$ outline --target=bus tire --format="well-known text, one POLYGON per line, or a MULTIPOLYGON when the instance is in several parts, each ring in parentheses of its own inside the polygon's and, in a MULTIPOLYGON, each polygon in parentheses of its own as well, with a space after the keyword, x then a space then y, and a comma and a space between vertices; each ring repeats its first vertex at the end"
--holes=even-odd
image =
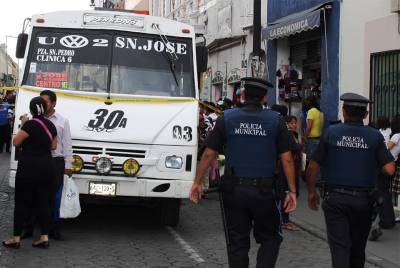
POLYGON ((162 198, 160 201, 160 209, 161 223, 164 225, 174 227, 178 226, 179 220, 181 203, 181 199, 173 198, 162 198))

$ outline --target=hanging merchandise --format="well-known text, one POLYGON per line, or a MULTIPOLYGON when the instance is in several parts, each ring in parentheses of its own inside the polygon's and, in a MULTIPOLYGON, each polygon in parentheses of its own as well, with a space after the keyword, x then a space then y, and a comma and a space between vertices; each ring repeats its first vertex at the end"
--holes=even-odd
POLYGON ((289 67, 288 71, 284 76, 284 86, 285 94, 284 98, 286 102, 301 102, 301 97, 299 92, 301 89, 301 81, 299 78, 299 73, 293 65, 289 67))

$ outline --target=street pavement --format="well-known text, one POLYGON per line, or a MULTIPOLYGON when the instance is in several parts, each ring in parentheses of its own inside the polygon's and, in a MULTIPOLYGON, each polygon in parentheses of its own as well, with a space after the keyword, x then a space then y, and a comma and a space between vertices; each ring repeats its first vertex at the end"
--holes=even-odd
MULTIPOLYGON (((395 228, 388 230, 382 230, 384 235, 380 237, 379 240, 374 242, 368 241, 366 252, 366 259, 370 262, 385 268, 400 268, 400 224, 396 224, 395 228)), ((298 202, 298 208, 292 216, 292 220, 295 222, 305 230, 326 240, 326 228, 324 216, 321 208, 317 211, 313 211, 308 208, 307 199, 307 192, 305 183, 301 183, 301 193, 298 202)))
MULTIPOLYGON (((168 228, 160 225, 154 209, 136 206, 118 205, 87 205, 83 206, 81 215, 76 219, 62 221, 62 231, 65 241, 51 241, 50 249, 46 250, 31 248, 32 239, 23 240, 21 249, 13 250, 0 247, 0 268, 15 267, 19 268, 48 267, 94 268, 107 267, 149 267, 153 268, 170 267, 208 267, 227 267, 226 250, 217 194, 210 194, 200 205, 194 205, 186 201, 183 204, 180 224, 175 228, 168 228)), ((278 262, 276 267, 281 268, 297 267, 320 268, 330 267, 330 256, 327 243, 321 238, 304 229, 293 232, 284 232, 284 237, 278 262)), ((8 154, 0 154, 0 240, 6 239, 12 234, 13 210, 13 189, 9 188, 7 184, 8 154)), ((252 239, 252 249, 250 253, 250 267, 255 267, 256 249, 254 239, 252 239)), ((378 267, 368 263, 365 267, 378 267)))

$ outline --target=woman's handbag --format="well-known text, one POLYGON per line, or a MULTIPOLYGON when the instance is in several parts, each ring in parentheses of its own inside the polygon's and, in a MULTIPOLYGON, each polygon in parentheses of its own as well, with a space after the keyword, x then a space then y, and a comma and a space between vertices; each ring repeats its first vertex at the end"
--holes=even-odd
POLYGON ((72 177, 65 176, 64 179, 64 185, 61 198, 60 213, 60 218, 76 218, 81 212, 80 202, 79 197, 79 191, 72 177))

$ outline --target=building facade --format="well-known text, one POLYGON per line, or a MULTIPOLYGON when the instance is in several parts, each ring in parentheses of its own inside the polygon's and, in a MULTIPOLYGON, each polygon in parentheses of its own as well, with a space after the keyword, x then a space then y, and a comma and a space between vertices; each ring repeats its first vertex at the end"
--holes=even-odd
MULTIPOLYGON (((199 37, 199 42, 205 41, 209 52, 208 65, 208 70, 200 75, 200 93, 201 99, 215 102, 222 98, 228 98, 236 101, 240 95, 240 78, 249 74, 250 53, 252 52, 252 44, 253 36, 252 32, 253 20, 253 0, 151 0, 151 15, 165 17, 193 25, 199 37)), ((262 23, 266 22, 267 1, 262 1, 262 23)))
POLYGON ((375 120, 377 116, 382 115, 392 116, 400 113, 399 92, 399 68, 400 55, 399 10, 400 5, 399 1, 384 0, 380 1, 368 0, 356 0, 352 1, 340 0, 289 0, 285 1, 277 0, 268 0, 268 21, 263 31, 263 39, 268 40, 267 61, 269 79, 275 82, 276 90, 272 92, 270 97, 292 108, 292 114, 299 116, 301 108, 301 100, 310 95, 320 95, 321 108, 327 118, 326 122, 333 121, 342 116, 339 107, 339 96, 346 92, 353 92, 372 98, 375 102, 371 107, 371 121, 375 120))
POLYGON ((288 106, 290 114, 300 117, 302 108, 302 101, 309 96, 313 95, 320 99, 321 109, 324 113, 327 122, 337 120, 338 113, 339 79, 339 56, 341 1, 312 0, 290 0, 286 1, 276 0, 268 0, 268 18, 267 23, 263 29, 263 38, 267 43, 267 54, 268 78, 275 84, 275 90, 271 91, 269 98, 288 106))
POLYGON ((0 45, 0 86, 12 86, 16 85, 18 78, 18 66, 13 60, 6 52, 6 48, 5 44, 1 44, 3 45, 0 45))

